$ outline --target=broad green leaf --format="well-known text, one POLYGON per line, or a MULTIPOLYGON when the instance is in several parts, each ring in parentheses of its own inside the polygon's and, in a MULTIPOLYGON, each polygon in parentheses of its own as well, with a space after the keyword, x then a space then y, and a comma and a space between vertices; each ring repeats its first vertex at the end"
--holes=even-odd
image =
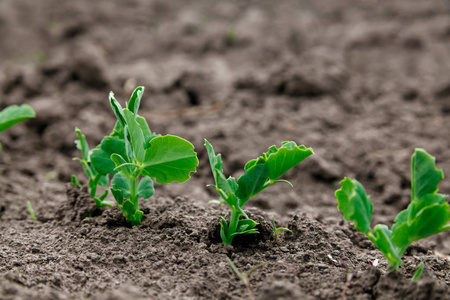
POLYGON ((231 237, 234 237, 238 235, 245 234, 257 234, 260 232, 256 229, 254 228, 252 229, 251 229, 243 231, 236 232, 232 234, 231 233, 231 237))
POLYGON ((122 205, 122 204, 124 200, 124 195, 122 190, 111 188, 111 192, 113 195, 115 199, 118 204, 118 205, 122 205))
POLYGON ((116 117, 122 126, 124 127, 126 124, 125 118, 122 106, 119 103, 114 97, 114 93, 112 92, 110 92, 109 96, 110 104, 114 113, 116 116, 116 117))
POLYGON ((355 223, 355 228, 366 234, 371 230, 370 223, 373 209, 373 205, 370 201, 370 197, 366 193, 363 186, 355 179, 346 178, 340 182, 341 188, 334 193, 338 201, 338 209, 344 213, 344 219, 354 221, 355 223))
POLYGON ((432 194, 437 193, 438 189, 437 185, 444 177, 442 169, 437 169, 435 166, 435 158, 422 149, 416 149, 412 157, 411 164, 411 181, 412 197, 411 202, 414 202, 420 199, 424 196, 428 194, 432 194))
POLYGON ((121 123, 122 122, 116 121, 115 125, 112 132, 111 132, 110 136, 112 137, 116 137, 120 139, 124 140, 124 128, 121 123))
POLYGON ((384 255, 387 259, 390 265, 395 267, 398 271, 398 267, 402 264, 401 259, 401 253, 399 254, 399 250, 394 244, 391 239, 391 232, 387 226, 383 224, 379 224, 374 227, 372 232, 367 235, 377 247, 384 255))
POLYGON ((81 133, 80 129, 76 128, 75 127, 75 131, 78 137, 79 141, 80 149, 82 153, 82 159, 88 162, 90 161, 89 158, 89 146, 86 139, 85 135, 81 133))
POLYGON ((129 134, 128 127, 126 124, 124 127, 124 139, 125 145, 126 155, 125 157, 129 159, 127 160, 133 161, 134 159, 134 154, 133 152, 129 134))
POLYGON ((137 114, 140 104, 142 96, 144 91, 144 87, 140 86, 135 89, 130 98, 130 100, 127 107, 134 115, 135 116, 137 116, 137 114))
POLYGON ((246 169, 244 174, 237 180, 238 188, 236 192, 236 196, 240 199, 240 206, 242 207, 245 203, 247 201, 266 187, 265 185, 268 179, 269 175, 269 168, 264 164, 257 163, 250 168, 246 169))
POLYGON ((27 104, 24 104, 20 106, 16 105, 12 105, 7 107, 0 112, 0 132, 1 132, 9 128, 18 123, 27 119, 34 118, 35 114, 34 110, 27 104))
POLYGON ((141 198, 147 199, 151 197, 154 193, 154 189, 153 182, 150 177, 146 177, 142 178, 138 186, 138 197, 143 197, 141 198))
POLYGON ((144 162, 145 154, 144 145, 145 141, 143 133, 141 128, 138 123, 135 119, 134 115, 129 109, 124 109, 124 113, 128 128, 130 134, 131 144, 136 160, 140 163, 144 162))
POLYGON ((272 181, 277 179, 309 156, 313 154, 312 148, 306 148, 304 145, 298 146, 293 142, 283 142, 281 147, 275 152, 273 146, 269 148, 269 152, 265 154, 267 158, 266 163, 270 170, 269 177, 272 181))
POLYGON ((207 150, 211 168, 216 184, 217 186, 217 176, 215 171, 213 170, 215 169, 225 177, 225 175, 223 175, 223 170, 222 163, 221 154, 216 155, 214 151, 213 147, 205 138, 205 146, 207 150))
POLYGON ((112 190, 113 189, 122 191, 122 194, 124 198, 126 198, 130 197, 130 190, 131 186, 130 185, 130 181, 125 175, 121 173, 116 173, 111 181, 112 190))
POLYGON ((116 166, 114 162, 111 158, 111 154, 117 154, 123 157, 126 157, 125 146, 125 141, 117 137, 107 136, 101 141, 100 145, 95 148, 90 156, 92 165, 95 170, 99 173, 104 175, 117 173, 116 166))
POLYGON ((417 213, 414 219, 409 222, 400 223, 400 224, 393 227, 392 241, 396 246, 404 251, 411 243, 443 231, 447 229, 445 226, 450 220, 450 215, 449 204, 445 202, 441 204, 435 204, 425 207, 417 213))
POLYGON ((158 137, 151 140, 149 147, 145 152, 145 159, 143 165, 143 170, 144 174, 150 177, 155 178, 157 183, 162 184, 173 182, 184 182, 190 178, 190 172, 195 172, 198 162, 196 152, 194 152, 194 146, 189 142, 179 137, 170 135, 158 137))

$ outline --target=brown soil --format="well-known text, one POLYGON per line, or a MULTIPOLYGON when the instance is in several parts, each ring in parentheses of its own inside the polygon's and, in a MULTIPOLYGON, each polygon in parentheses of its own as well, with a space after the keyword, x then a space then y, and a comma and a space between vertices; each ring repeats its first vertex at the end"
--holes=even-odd
MULTIPOLYGON (((422 147, 437 158, 437 165, 450 175, 450 71, 450 3, 446 1, 399 0, 245 1, 81 0, 62 3, 55 0, 0 0, 0 108, 13 104, 29 103, 37 112, 37 117, 0 134, 3 147, 0 158, 0 299, 247 299, 247 291, 226 260, 229 256, 242 272, 264 261, 268 264, 250 275, 250 285, 256 299, 340 299, 349 272, 360 269, 347 288, 346 299, 450 299, 450 231, 417 243, 407 249, 399 273, 389 273, 383 255, 348 222, 343 222, 334 195, 341 177, 352 176, 364 184, 374 203, 374 223, 392 224, 394 216, 408 205, 410 189, 409 161, 415 147, 422 147), (194 143, 200 160, 198 171, 187 183, 156 186, 156 195, 141 204, 145 213, 142 225, 131 228, 116 206, 97 211, 89 218, 93 203, 85 191, 68 186, 72 173, 85 180, 80 164, 71 158, 81 154, 74 147, 75 125, 80 128, 94 147, 111 129, 115 121, 106 97, 111 89, 122 102, 138 84, 146 87, 140 113, 147 118, 153 131, 179 135, 194 143), (260 224, 261 235, 240 237, 233 246, 223 246, 218 235, 220 215, 228 217, 228 208, 211 205, 207 202, 218 197, 214 190, 205 186, 213 181, 202 139, 207 138, 224 157, 225 173, 239 177, 246 161, 287 139, 314 148, 315 154, 286 175, 295 188, 278 183, 248 202, 248 211, 260 224), (273 241, 270 220, 275 215, 278 226, 288 226, 293 232, 273 241), (419 281, 409 281, 421 260, 427 268, 419 281), (32 221, 25 202, 31 201, 39 221, 32 221), (379 267, 368 264, 379 258, 379 267), (341 263, 330 262, 329 253, 341 263)), ((439 184, 442 193, 450 194, 450 179, 439 184)))

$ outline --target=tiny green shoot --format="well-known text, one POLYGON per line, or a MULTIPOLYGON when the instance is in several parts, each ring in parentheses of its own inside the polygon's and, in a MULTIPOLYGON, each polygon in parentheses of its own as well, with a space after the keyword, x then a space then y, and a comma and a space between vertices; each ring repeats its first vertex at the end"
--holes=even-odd
POLYGON ((241 207, 252 197, 271 185, 278 182, 285 182, 292 186, 292 184, 286 180, 279 180, 280 177, 313 153, 312 149, 304 146, 297 146, 295 142, 283 142, 281 147, 271 146, 268 151, 258 158, 248 161, 244 168, 244 174, 237 181, 232 177, 226 178, 223 172, 221 154, 216 155, 211 144, 205 138, 205 143, 213 175, 215 181, 215 185, 208 185, 215 188, 223 200, 219 203, 227 203, 231 210, 231 215, 229 224, 222 216, 220 234, 224 244, 231 244, 235 236, 242 234, 250 234, 259 233, 255 227, 259 224, 248 217, 241 207))
POLYGON ((246 287, 249 295, 250 300, 254 300, 254 296, 250 286, 249 276, 254 272, 259 269, 263 267, 267 264, 267 262, 263 262, 253 267, 248 271, 243 273, 239 271, 239 270, 230 258, 227 257, 228 262, 238 277, 239 277, 246 287))
POLYGON ((418 267, 416 271, 411 280, 414 281, 418 280, 422 274, 422 273, 424 269, 424 263, 422 260, 418 267))
POLYGON ((191 172, 195 172, 198 165, 198 160, 193 144, 179 137, 171 135, 162 136, 151 132, 145 119, 137 114, 143 93, 144 87, 138 87, 134 91, 125 109, 122 107, 111 92, 109 96, 110 104, 117 119, 116 125, 111 135, 104 138, 99 146, 92 151, 91 160, 94 169, 101 174, 114 174, 111 184, 111 191, 118 205, 132 225, 139 225, 144 214, 139 208, 139 198, 148 199, 155 193, 152 178, 155 178, 157 183, 162 184, 177 182, 181 183, 189 180, 191 172))
MULTIPOLYGON (((75 131, 79 139, 74 141, 77 147, 81 152, 82 156, 81 158, 73 158, 80 162, 83 168, 84 172, 89 179, 88 184, 90 194, 94 200, 97 207, 111 206, 111 202, 105 201, 105 199, 110 191, 107 190, 99 196, 97 196, 97 192, 98 186, 106 187, 109 182, 109 175, 98 172, 92 165, 91 158, 92 152, 89 148, 85 135, 81 133, 80 129, 76 128, 75 131)), ((74 186, 82 187, 81 183, 80 183, 75 175, 72 175, 71 182, 74 186)))
POLYGON ((31 217, 34 221, 37 221, 37 219, 34 213, 31 202, 29 201, 27 201, 27 206, 29 213, 31 217))
POLYGON ((337 190, 335 194, 338 201, 338 209, 343 211, 345 220, 355 221, 355 228, 365 234, 374 243, 387 259, 392 270, 397 270, 402 263, 401 258, 408 246, 414 242, 449 229, 450 213, 449 205, 446 200, 447 195, 438 194, 438 184, 444 177, 442 169, 435 168, 435 158, 422 149, 415 149, 411 162, 411 201, 407 208, 397 215, 391 230, 385 224, 378 224, 372 229, 370 224, 373 208, 370 198, 366 193, 363 186, 356 179, 346 178, 341 181, 341 189, 337 190))
POLYGON ((274 238, 276 242, 277 240, 278 234, 280 231, 284 231, 293 232, 287 228, 282 228, 284 227, 277 228, 275 222, 274 215, 272 218, 272 223, 274 231, 274 238))

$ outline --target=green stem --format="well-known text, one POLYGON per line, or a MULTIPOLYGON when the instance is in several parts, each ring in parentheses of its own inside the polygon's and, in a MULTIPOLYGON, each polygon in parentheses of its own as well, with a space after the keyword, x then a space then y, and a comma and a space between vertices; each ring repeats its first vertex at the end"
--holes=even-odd
POLYGON ((138 183, 139 175, 136 176, 136 171, 131 178, 130 183, 130 199, 134 206, 136 210, 139 210, 138 195, 138 183))
POLYGON ((228 231, 228 240, 231 245, 231 241, 232 243, 233 238, 231 235, 237 231, 240 213, 239 210, 235 209, 235 207, 232 207, 232 211, 231 215, 230 220, 228 231))

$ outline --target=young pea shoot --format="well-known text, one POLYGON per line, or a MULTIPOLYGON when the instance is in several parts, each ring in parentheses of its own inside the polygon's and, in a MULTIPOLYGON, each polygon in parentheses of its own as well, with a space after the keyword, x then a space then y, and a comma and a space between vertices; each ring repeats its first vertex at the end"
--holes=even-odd
POLYGON ((274 215, 272 218, 272 223, 274 231, 274 238, 276 242, 277 240, 278 234, 280 231, 284 231, 293 232, 287 228, 282 228, 284 227, 277 228, 275 222, 274 215))
POLYGON ((227 257, 228 262, 238 277, 239 277, 246 287, 249 295, 250 300, 254 300, 254 296, 250 286, 249 276, 254 272, 259 269, 263 267, 267 264, 267 262, 263 262, 253 267, 248 271, 243 273, 239 271, 239 270, 230 258, 227 257))
POLYGON ((259 233, 255 227, 259 224, 249 218, 242 208, 245 203, 252 197, 271 185, 278 182, 285 182, 292 186, 291 182, 277 179, 313 153, 312 149, 304 146, 297 146, 295 142, 283 142, 279 149, 272 145, 268 151, 258 158, 247 162, 244 168, 244 173, 237 181, 232 177, 226 178, 223 172, 221 154, 216 155, 211 144, 205 138, 205 145, 207 150, 215 184, 216 185, 209 185, 215 187, 222 199, 221 203, 227 203, 231 210, 231 216, 229 224, 222 216, 220 234, 224 244, 231 244, 235 236, 242 234, 250 234, 259 233))
POLYGON ((373 208, 370 198, 366 193, 363 186, 355 179, 346 178, 341 181, 341 189, 337 190, 335 194, 338 201, 338 209, 343 211, 345 220, 355 221, 355 228, 363 233, 377 246, 387 259, 392 270, 397 270, 402 263, 401 258, 408 246, 414 242, 446 230, 450 229, 450 212, 449 205, 444 198, 448 196, 438 193, 438 184, 444 177, 442 170, 435 167, 435 158, 422 149, 415 149, 411 162, 411 201, 408 207, 397 215, 391 230, 385 224, 378 224, 372 229, 370 224, 373 208))
POLYGON ((149 199, 154 193, 153 182, 151 178, 155 178, 157 183, 162 184, 188 181, 191 172, 195 172, 198 165, 198 160, 193 144, 179 137, 171 135, 160 136, 151 132, 145 119, 137 114, 144 89, 143 87, 138 87, 134 91, 126 108, 122 108, 111 91, 109 98, 112 109, 117 118, 117 123, 111 135, 104 138, 99 146, 92 151, 91 162, 96 170, 105 174, 115 174, 111 182, 111 191, 118 205, 132 225, 139 225, 144 214, 139 208, 139 198, 149 199))
MULTIPOLYGON (((109 191, 107 189, 104 193, 97 197, 97 190, 98 186, 104 187, 108 185, 109 181, 109 175, 98 172, 92 165, 91 160, 91 156, 92 152, 89 148, 85 135, 77 128, 75 130, 79 140, 75 140, 75 144, 82 154, 82 158, 73 158, 80 162, 82 166, 85 173, 89 179, 88 183, 89 191, 96 204, 97 207, 107 206, 111 206, 111 202, 105 201, 109 191)), ((82 187, 75 175, 72 175, 71 181, 74 186, 82 187)))

